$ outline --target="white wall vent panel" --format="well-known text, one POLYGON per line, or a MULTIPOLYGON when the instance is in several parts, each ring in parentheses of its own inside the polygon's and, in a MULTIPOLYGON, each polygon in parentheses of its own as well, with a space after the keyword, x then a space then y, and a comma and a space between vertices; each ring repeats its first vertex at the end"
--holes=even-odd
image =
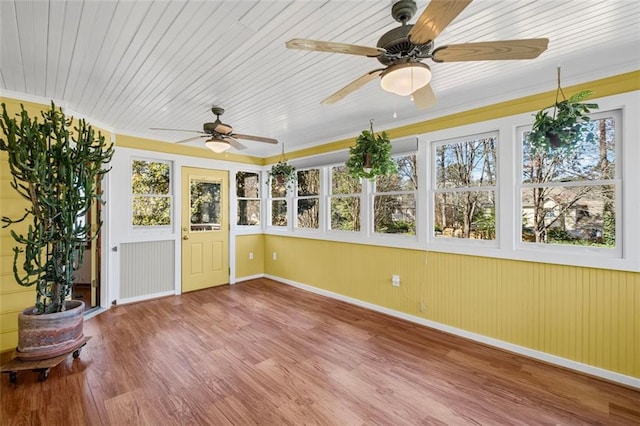
POLYGON ((129 243, 121 244, 120 259, 120 299, 143 299, 147 296, 170 293, 175 289, 174 276, 175 249, 173 240, 160 241, 129 243))

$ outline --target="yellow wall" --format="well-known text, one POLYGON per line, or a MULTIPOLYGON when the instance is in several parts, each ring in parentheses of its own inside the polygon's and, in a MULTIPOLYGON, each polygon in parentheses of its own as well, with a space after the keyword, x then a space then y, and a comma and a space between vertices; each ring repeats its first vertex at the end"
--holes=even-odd
POLYGON ((235 275, 239 282, 243 277, 247 277, 264 274, 264 234, 253 234, 251 235, 243 235, 236 237, 236 262, 235 275), (253 252, 253 260, 249 259, 249 254, 253 252))
POLYGON ((383 247, 289 237, 265 235, 265 273, 312 286, 443 324, 626 375, 640 378, 640 273, 605 270, 383 247), (400 275, 400 288, 392 287, 391 274, 400 275), (277 261, 272 259, 272 252, 277 252, 277 261))

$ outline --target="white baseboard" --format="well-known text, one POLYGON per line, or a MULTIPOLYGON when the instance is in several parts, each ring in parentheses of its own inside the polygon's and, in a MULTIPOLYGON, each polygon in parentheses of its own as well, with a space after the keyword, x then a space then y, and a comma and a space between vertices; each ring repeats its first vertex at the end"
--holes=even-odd
POLYGON ((239 283, 242 282, 257 279, 266 277, 265 276, 265 274, 257 274, 255 275, 239 277, 236 277, 235 283, 239 283))
POLYGON ((125 298, 117 300, 117 304, 119 305, 138 302, 168 296, 176 295, 176 293, 173 289, 169 291, 161 292, 140 296, 125 298))
POLYGON ((600 378, 634 388, 640 389, 640 378, 625 375, 564 358, 540 351, 517 345, 468 331, 401 312, 329 291, 276 276, 265 274, 264 277, 314 293, 338 300, 362 307, 445 332, 528 357, 600 378))

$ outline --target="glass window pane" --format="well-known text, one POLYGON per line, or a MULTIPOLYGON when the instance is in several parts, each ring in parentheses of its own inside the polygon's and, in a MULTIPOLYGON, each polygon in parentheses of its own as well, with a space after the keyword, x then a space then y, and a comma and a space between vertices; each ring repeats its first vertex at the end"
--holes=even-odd
POLYGON ((287 226, 287 200, 272 200, 272 215, 271 222, 272 226, 287 226))
POLYGON ((616 243, 615 224, 616 220, 615 207, 615 191, 612 185, 595 185, 592 186, 550 187, 528 188, 522 190, 522 240, 526 242, 614 247, 616 243))
POLYGON ((312 169, 308 170, 298 171, 297 174, 298 196, 310 196, 319 194, 319 169, 312 169))
POLYGON ((408 155, 394 158, 398 169, 398 173, 390 176, 381 176, 376 179, 376 191, 379 192, 406 191, 416 190, 418 188, 417 179, 416 155, 408 155))
POLYGON ((415 196, 412 194, 404 194, 402 195, 379 195, 374 197, 374 231, 380 233, 408 234, 415 235, 415 221, 416 207, 415 196))
POLYGON ((350 231, 360 231, 360 197, 332 197, 330 201, 331 205, 331 229, 335 230, 350 231))
POLYGON ((133 226, 153 226, 170 225, 171 221, 171 197, 149 196, 135 196, 133 199, 133 226))
POLYGON ((237 225, 260 225, 260 200, 238 200, 237 225))
POLYGON ((464 191, 458 192, 436 193, 434 203, 434 219, 435 227, 434 232, 436 236, 474 239, 495 240, 495 191, 464 191))
POLYGON ((297 226, 301 228, 310 228, 317 229, 319 226, 319 198, 310 198, 306 199, 297 199, 297 226))
POLYGON ((170 194, 170 167, 169 163, 138 160, 132 161, 132 194, 170 194))
POLYGON ((446 188, 456 188, 478 186, 494 186, 496 181, 496 137, 490 137, 476 140, 441 145, 436 148, 435 162, 436 166, 436 187, 441 189, 446 188))
POLYGON ((523 173, 522 180, 526 183, 561 182, 568 182, 611 179, 615 178, 615 119, 610 117, 590 121, 583 126, 580 139, 571 149, 561 148, 555 149, 547 153, 533 150, 526 137, 526 132, 523 138, 523 173))
POLYGON ((346 166, 336 166, 331 168, 331 181, 332 183, 331 194, 356 194, 361 192, 361 179, 353 178, 348 172, 346 166))
POLYGON ((190 210, 191 214, 190 221, 192 231, 206 231, 219 230, 222 219, 221 214, 221 184, 218 182, 212 182, 196 180, 192 180, 190 184, 190 210))
POLYGON ((236 172, 236 191, 237 197, 244 198, 259 198, 259 174, 250 172, 236 172))
POLYGON ((271 178, 271 197, 276 198, 285 197, 287 192, 287 185, 285 181, 283 180, 279 180, 276 178, 271 178))

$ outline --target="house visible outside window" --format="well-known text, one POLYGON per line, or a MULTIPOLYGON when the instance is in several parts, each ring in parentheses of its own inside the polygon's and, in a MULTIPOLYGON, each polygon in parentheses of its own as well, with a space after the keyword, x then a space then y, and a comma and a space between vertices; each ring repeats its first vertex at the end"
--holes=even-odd
POLYGON ((616 229, 617 213, 621 210, 619 196, 621 171, 618 165, 616 153, 620 131, 619 126, 621 114, 618 110, 604 113, 593 114, 573 146, 556 148, 549 151, 536 150, 526 140, 528 128, 520 130, 522 169, 520 189, 521 205, 521 239, 525 244, 531 243, 615 248, 619 239, 616 229))
POLYGON ((172 202, 173 198, 171 180, 171 163, 162 161, 132 160, 132 223, 134 227, 167 226, 171 225, 172 207, 172 202))
POLYGON ((285 181, 281 181, 271 176, 270 181, 269 203, 270 205, 270 225, 278 227, 286 227, 288 223, 287 216, 287 184, 285 181))
POLYGON ((374 233, 416 235, 416 193, 418 188, 416 154, 399 156, 394 158, 399 172, 389 177, 380 177, 376 178, 373 207, 374 233))
POLYGON ((237 215, 237 225, 248 226, 260 226, 260 175, 256 172, 248 172, 238 171, 236 177, 237 215))
POLYGON ((433 174, 433 228, 434 236, 440 238, 455 238, 485 240, 496 240, 496 196, 497 174, 497 134, 475 135, 458 139, 435 143, 432 165, 433 174))
POLYGON ((319 229, 320 174, 319 169, 310 169, 308 170, 302 170, 297 172, 297 187, 295 203, 297 212, 296 219, 296 228, 302 228, 319 229))
POLYGON ((360 231, 361 215, 361 198, 362 186, 361 179, 353 178, 348 172, 344 164, 339 166, 334 166, 330 168, 331 174, 330 199, 330 229, 342 231, 360 231))

